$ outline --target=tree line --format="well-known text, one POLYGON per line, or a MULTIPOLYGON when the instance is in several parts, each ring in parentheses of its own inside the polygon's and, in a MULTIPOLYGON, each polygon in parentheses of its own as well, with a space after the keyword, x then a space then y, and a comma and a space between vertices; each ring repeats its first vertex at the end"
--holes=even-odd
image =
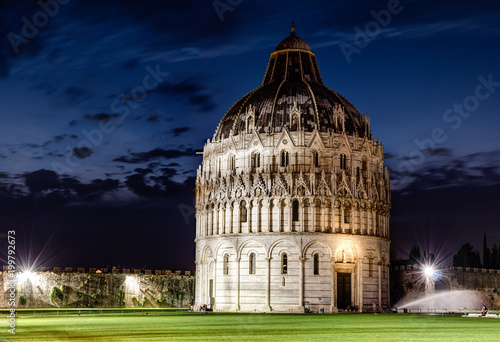
POLYGON ((495 244, 494 243, 492 249, 488 248, 487 237, 486 233, 484 233, 483 244, 483 257, 481 261, 478 249, 474 250, 473 246, 469 243, 463 244, 453 257, 453 267, 459 267, 484 268, 489 269, 500 269, 500 247, 495 244))

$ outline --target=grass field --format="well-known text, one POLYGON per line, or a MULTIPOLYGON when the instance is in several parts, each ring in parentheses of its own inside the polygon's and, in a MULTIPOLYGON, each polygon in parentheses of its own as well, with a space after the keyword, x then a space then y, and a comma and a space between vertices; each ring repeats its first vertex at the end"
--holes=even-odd
POLYGON ((18 318, 16 322, 16 335, 12 335, 7 332, 7 325, 3 324, 0 333, 0 341, 8 341, 7 336, 13 341, 323 341, 487 341, 500 341, 500 319, 476 318, 464 318, 452 315, 439 316, 415 315, 349 314, 327 315, 252 314, 216 314, 192 314, 161 316, 82 316, 31 318, 18 318))

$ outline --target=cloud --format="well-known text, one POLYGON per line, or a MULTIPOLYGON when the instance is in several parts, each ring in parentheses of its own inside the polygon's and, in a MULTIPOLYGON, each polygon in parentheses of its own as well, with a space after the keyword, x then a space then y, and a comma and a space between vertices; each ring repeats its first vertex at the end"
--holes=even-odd
POLYGON ((91 98, 91 92, 87 90, 79 87, 71 86, 67 87, 64 91, 64 93, 70 101, 70 103, 75 104, 87 99, 91 98))
POLYGON ((35 193, 51 189, 56 189, 60 187, 60 182, 57 174, 53 171, 42 169, 37 171, 32 172, 25 175, 25 185, 29 188, 31 193, 35 193))
POLYGON ((78 158, 79 159, 84 159, 91 156, 90 155, 94 152, 93 151, 91 148, 87 147, 74 147, 72 152, 74 156, 78 158))
POLYGON ((160 118, 160 116, 156 114, 151 114, 153 115, 148 115, 147 117, 147 121, 150 122, 158 122, 160 118))
POLYGON ((490 186, 500 183, 500 150, 475 153, 462 156, 455 156, 452 150, 448 148, 441 148, 433 150, 422 150, 424 158, 420 157, 419 158, 397 157, 387 160, 386 163, 389 168, 391 176, 391 182, 393 191, 406 193, 415 188, 424 189, 432 189, 454 187, 458 187, 467 185, 482 186, 490 186))
POLYGON ((172 149, 166 150, 159 148, 146 152, 132 153, 130 157, 124 156, 114 159, 114 161, 125 163, 131 163, 131 164, 148 162, 148 161, 159 158, 171 159, 178 158, 185 156, 189 156, 193 157, 197 155, 194 150, 190 148, 183 150, 178 150, 172 149))
POLYGON ((178 127, 171 130, 169 131, 175 136, 173 137, 177 137, 181 134, 190 130, 190 128, 188 127, 178 127))
POLYGON ((430 156, 445 156, 447 157, 452 156, 452 150, 448 148, 436 148, 432 149, 426 149, 422 150, 423 153, 430 156))
MULTIPOLYGON (((189 78, 176 82, 165 82, 159 85, 153 92, 178 99, 185 100, 191 106, 203 112, 207 112, 213 110, 216 106, 211 95, 206 94, 206 88, 204 84, 195 78, 189 78)), ((201 78, 203 76, 197 76, 201 78)))
POLYGON ((142 170, 138 173, 128 176, 125 183, 135 194, 149 198, 166 197, 172 197, 181 196, 185 191, 186 184, 190 184, 194 181, 192 177, 186 179, 186 181, 182 183, 175 182, 171 178, 177 174, 176 169, 167 168, 163 168, 160 175, 151 174, 142 170))
POLYGON ((120 115, 116 113, 98 113, 94 114, 85 114, 84 117, 85 119, 93 121, 109 121, 112 119, 120 117, 120 115))

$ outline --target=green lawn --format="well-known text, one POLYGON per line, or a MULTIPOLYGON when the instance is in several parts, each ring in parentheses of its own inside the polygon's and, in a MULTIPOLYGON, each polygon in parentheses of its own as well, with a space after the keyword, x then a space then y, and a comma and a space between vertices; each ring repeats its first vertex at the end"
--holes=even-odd
POLYGON ((0 339, 9 337, 14 341, 323 341, 482 341, 500 341, 500 319, 492 318, 463 318, 458 316, 390 315, 374 314, 303 315, 273 314, 212 314, 192 314, 161 316, 90 316, 35 318, 17 318, 15 337, 8 334, 6 324, 2 324, 0 339))

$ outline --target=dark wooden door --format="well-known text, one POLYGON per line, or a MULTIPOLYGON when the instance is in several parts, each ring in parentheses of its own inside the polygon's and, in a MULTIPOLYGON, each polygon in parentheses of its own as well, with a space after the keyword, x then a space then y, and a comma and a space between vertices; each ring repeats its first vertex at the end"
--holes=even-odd
POLYGON ((337 273, 337 308, 345 310, 351 303, 351 273, 337 273))

